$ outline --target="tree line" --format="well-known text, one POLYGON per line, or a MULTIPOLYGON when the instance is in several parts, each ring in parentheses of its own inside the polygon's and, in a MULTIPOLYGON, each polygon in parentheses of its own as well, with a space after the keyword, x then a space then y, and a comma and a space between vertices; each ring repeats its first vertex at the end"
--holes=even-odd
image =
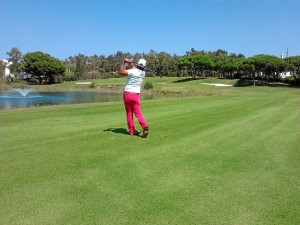
POLYGON ((286 58, 282 58, 270 55, 260 54, 247 58, 243 55, 233 53, 229 54, 223 50, 218 50, 214 52, 196 51, 192 48, 192 52, 187 52, 187 54, 179 59, 177 63, 178 68, 182 71, 182 75, 187 74, 187 73, 194 78, 197 76, 201 78, 210 77, 215 77, 229 79, 250 79, 253 85, 260 84, 268 84, 272 81, 283 81, 283 79, 287 74, 291 76, 292 80, 288 80, 291 84, 299 86, 300 74, 300 56, 293 56, 286 58))
MULTIPOLYGON (((130 58, 136 61, 141 58, 147 59, 147 67, 165 76, 174 77, 191 77, 194 79, 212 77, 216 77, 224 79, 240 79, 250 81, 253 85, 265 83, 268 84, 273 81, 283 81, 284 75, 288 73, 291 77, 287 80, 294 85, 300 85, 300 56, 292 56, 285 58, 262 54, 246 58, 243 54, 229 53, 225 50, 209 51, 198 51, 193 48, 183 56, 171 55, 166 52, 158 52, 151 50, 147 53, 137 53, 133 54, 119 51, 108 56, 100 55, 86 56, 82 54, 71 56, 64 60, 60 60, 40 51, 28 53, 23 55, 19 49, 15 47, 8 53, 8 60, 13 63, 9 66, 12 74, 15 74, 29 81, 41 84, 44 83, 50 84, 83 79, 93 79, 113 77, 119 76, 115 72, 124 58, 130 58)), ((2 62, 1 67, 1 77, 4 77, 3 72, 4 66, 2 62)), ((151 72, 147 72, 147 76, 156 76, 151 72)))

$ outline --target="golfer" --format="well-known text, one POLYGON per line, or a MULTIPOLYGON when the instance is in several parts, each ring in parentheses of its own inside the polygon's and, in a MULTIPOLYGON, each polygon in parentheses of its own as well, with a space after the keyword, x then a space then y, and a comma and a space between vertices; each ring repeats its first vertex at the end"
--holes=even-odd
POLYGON ((120 66, 118 73, 123 76, 127 76, 126 86, 124 90, 123 97, 126 113, 127 122, 129 135, 134 136, 132 135, 137 135, 141 132, 136 130, 135 129, 133 115, 134 114, 143 130, 142 138, 146 138, 148 136, 149 128, 148 124, 145 119, 141 112, 140 107, 140 99, 141 85, 145 76, 145 72, 144 69, 146 65, 146 59, 140 59, 137 65, 131 60, 126 58, 120 66))

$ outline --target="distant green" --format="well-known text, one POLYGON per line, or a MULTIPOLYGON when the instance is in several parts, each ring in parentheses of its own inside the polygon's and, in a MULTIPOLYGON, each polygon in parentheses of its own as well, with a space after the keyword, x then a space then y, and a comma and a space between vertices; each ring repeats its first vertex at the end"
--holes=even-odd
POLYGON ((0 110, 0 165, 1 177, 0 196, 1 224, 8 225, 51 224, 55 225, 130 224, 155 224, 252 225, 300 225, 300 90, 287 88, 251 87, 240 88, 230 87, 216 87, 203 85, 198 81, 169 84, 166 78, 165 83, 155 79, 154 87, 166 90, 195 90, 204 91, 205 95, 142 101, 142 110, 150 125, 150 132, 147 139, 127 135, 123 102, 98 103, 4 110, 0 110))

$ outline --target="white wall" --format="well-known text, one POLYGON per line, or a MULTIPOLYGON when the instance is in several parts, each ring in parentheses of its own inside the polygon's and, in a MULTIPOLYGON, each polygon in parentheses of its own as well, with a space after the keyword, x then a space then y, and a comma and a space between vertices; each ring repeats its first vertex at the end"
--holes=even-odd
POLYGON ((5 77, 9 76, 9 75, 13 77, 14 77, 14 75, 10 73, 9 65, 13 64, 11 63, 13 62, 9 62, 9 61, 4 59, 0 59, 0 60, 4 62, 5 66, 5 77))

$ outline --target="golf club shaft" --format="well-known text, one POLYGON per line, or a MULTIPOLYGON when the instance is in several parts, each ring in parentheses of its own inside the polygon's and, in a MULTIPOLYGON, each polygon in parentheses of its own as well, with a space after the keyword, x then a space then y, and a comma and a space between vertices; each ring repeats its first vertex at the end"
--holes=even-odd
POLYGON ((161 77, 162 77, 162 74, 157 72, 158 71, 154 71, 145 67, 145 70, 151 72, 152 72, 157 75, 161 77))
POLYGON ((137 67, 139 67, 146 71, 152 72, 157 75, 161 77, 161 79, 163 75, 160 73, 156 71, 150 69, 146 67, 144 67, 137 65, 137 67))
POLYGON ((137 68, 143 70, 147 71, 152 72, 157 75, 160 75, 158 76, 162 77, 162 74, 157 72, 158 71, 154 71, 146 67, 139 65, 137 65, 137 68))

